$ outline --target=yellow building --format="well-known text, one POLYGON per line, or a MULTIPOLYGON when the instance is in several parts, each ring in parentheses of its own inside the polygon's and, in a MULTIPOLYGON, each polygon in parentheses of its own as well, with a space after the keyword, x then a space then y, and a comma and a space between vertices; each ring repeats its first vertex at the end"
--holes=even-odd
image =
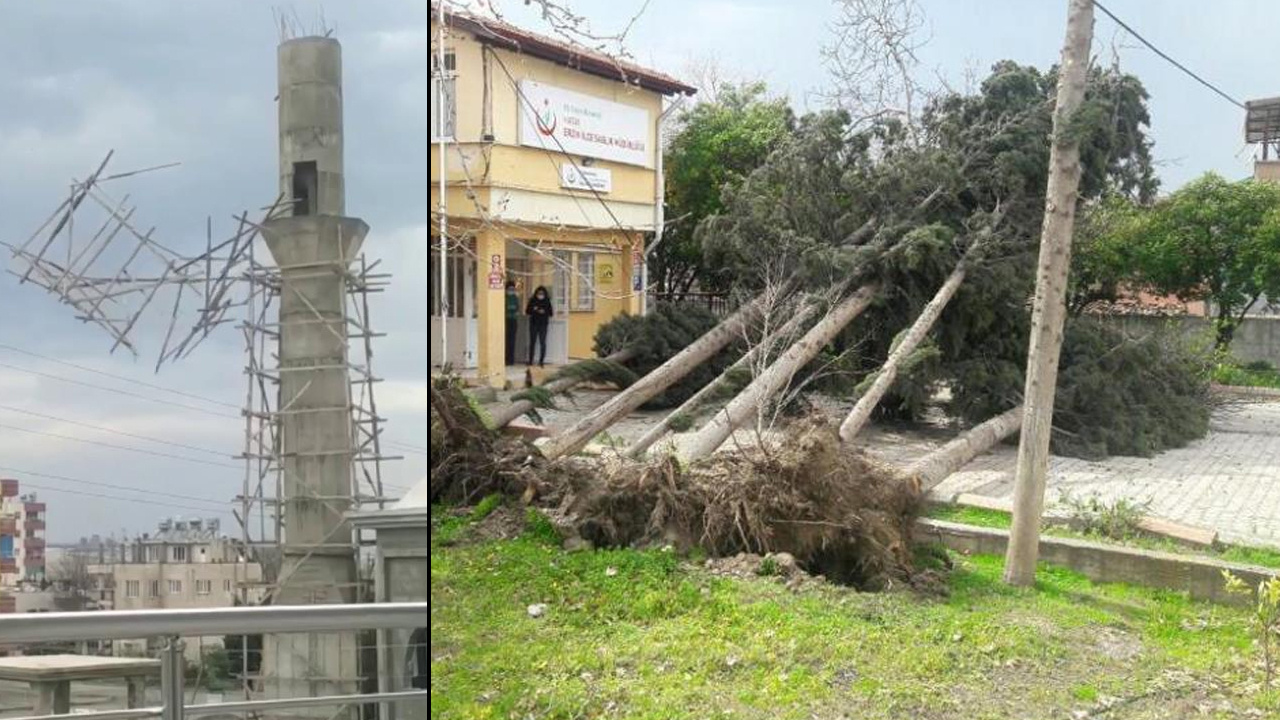
POLYGON ((436 9, 432 10, 431 299, 431 361, 434 368, 445 361, 495 386, 505 383, 505 283, 516 282, 522 313, 515 344, 515 360, 522 365, 528 358, 529 331, 523 308, 536 286, 547 287, 555 310, 548 334, 548 365, 590 356, 597 327, 619 314, 643 312, 643 256, 645 236, 661 223, 661 122, 665 96, 690 95, 695 89, 665 75, 495 21, 446 10, 442 67, 436 9), (440 230, 448 240, 446 281, 441 283, 440 230), (440 177, 444 177, 445 203, 441 204, 440 177))

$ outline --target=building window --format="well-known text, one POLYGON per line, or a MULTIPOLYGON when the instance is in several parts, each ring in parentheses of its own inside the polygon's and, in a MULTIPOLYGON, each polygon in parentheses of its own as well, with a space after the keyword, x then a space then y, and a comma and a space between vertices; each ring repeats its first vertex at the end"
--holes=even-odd
POLYGON ((431 141, 454 140, 456 135, 456 56, 454 52, 446 50, 444 54, 444 67, 442 73, 439 66, 440 56, 437 50, 431 53, 431 80, 430 101, 431 141))
POLYGON ((197 595, 207 595, 211 594, 212 588, 212 580, 196 580, 195 582, 197 595))
POLYGON ((182 594, 182 580, 168 580, 168 593, 172 595, 182 594))
POLYGON ((572 310, 580 312, 591 312, 595 310, 595 285, 594 281, 595 263, 595 254, 590 252, 578 252, 576 258, 575 295, 572 310))
POLYGON ((224 580, 223 584, 224 592, 231 593, 233 589, 231 580, 224 580))
POLYGON ((150 597, 160 597, 160 581, 156 580, 152 580, 149 584, 149 593, 150 597))
POLYGON ((171 548, 171 560, 175 562, 186 562, 188 558, 187 546, 175 546, 171 548))
POLYGON ((126 583, 126 597, 135 598, 139 596, 140 588, 140 581, 134 580, 128 580, 126 583))
MULTIPOLYGON (((454 318, 463 318, 466 310, 466 284, 468 280, 468 265, 472 262, 469 256, 451 252, 448 259, 448 316, 454 318)), ((439 236, 431 237, 431 249, 428 259, 430 298, 430 315, 441 316, 439 256, 439 236)))

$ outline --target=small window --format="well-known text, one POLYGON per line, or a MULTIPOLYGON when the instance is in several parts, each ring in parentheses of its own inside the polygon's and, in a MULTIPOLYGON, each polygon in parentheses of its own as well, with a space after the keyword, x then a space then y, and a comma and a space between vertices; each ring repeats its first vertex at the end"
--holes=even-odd
POLYGON ((134 580, 128 580, 126 583, 126 597, 135 598, 139 596, 140 588, 140 581, 134 580))
POLYGON ((317 165, 315 161, 303 161, 293 163, 293 177, 292 181, 293 201, 293 216, 299 216, 317 215, 318 175, 317 165))
POLYGON ((168 580, 168 593, 172 595, 182 594, 182 580, 168 580))
POLYGON ((156 580, 150 581, 149 593, 150 597, 160 597, 160 581, 156 580))
POLYGON ((225 593, 231 593, 233 589, 231 580, 223 580, 223 587, 225 593))
POLYGON ((595 263, 595 254, 590 252, 577 252, 575 280, 575 295, 572 310, 580 312, 591 312, 595 310, 595 285, 594 281, 595 263))
POLYGON ((175 546, 171 548, 171 559, 175 562, 186 562, 188 558, 187 546, 175 546))
POLYGON ((196 593, 199 595, 207 595, 211 594, 212 588, 212 580, 195 580, 196 588, 196 593))

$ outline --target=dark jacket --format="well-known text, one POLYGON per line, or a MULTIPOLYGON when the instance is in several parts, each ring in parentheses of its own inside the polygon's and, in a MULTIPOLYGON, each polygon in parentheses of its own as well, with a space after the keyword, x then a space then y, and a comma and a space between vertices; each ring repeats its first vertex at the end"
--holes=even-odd
POLYGON ((526 309, 526 313, 529 317, 532 324, 541 325, 548 323, 554 312, 551 300, 549 294, 543 286, 535 289, 534 295, 530 297, 526 309), (540 289, 546 295, 542 298, 537 298, 537 293, 540 289))

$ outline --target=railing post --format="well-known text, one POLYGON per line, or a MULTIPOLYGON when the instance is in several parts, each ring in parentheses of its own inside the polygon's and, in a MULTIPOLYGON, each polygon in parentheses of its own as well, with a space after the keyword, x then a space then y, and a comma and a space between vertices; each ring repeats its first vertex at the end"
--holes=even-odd
POLYGON ((183 650, 184 642, 178 637, 166 638, 166 643, 161 660, 161 688, 163 711, 162 720, 183 720, 184 715, 185 693, 184 689, 185 673, 183 650))

